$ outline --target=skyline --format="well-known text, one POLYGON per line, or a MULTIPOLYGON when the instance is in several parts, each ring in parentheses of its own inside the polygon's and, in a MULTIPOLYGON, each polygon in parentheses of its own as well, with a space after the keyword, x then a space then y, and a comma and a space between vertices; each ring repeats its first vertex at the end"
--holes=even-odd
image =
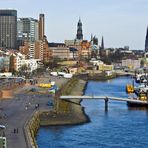
POLYGON ((113 47, 119 47, 130 46, 130 49, 139 49, 144 50, 146 31, 148 23, 147 21, 147 17, 148 9, 147 11, 148 1, 146 0, 127 0, 123 1, 115 0, 111 0, 108 2, 107 0, 101 1, 103 0, 92 0, 94 1, 88 0, 87 1, 81 0, 82 1, 74 0, 76 1, 70 0, 63 0, 59 2, 58 0, 53 1, 49 0, 44 0, 44 3, 40 1, 39 3, 34 0, 30 1, 28 0, 24 1, 14 0, 1 0, 1 9, 10 8, 16 9, 18 13, 18 17, 32 17, 38 19, 40 13, 45 13, 45 33, 47 36, 49 42, 63 42, 67 39, 74 39, 76 35, 77 29, 77 23, 80 16, 83 26, 83 31, 84 39, 90 40, 91 33, 97 37, 100 45, 102 36, 104 36, 104 43, 106 48, 113 47))

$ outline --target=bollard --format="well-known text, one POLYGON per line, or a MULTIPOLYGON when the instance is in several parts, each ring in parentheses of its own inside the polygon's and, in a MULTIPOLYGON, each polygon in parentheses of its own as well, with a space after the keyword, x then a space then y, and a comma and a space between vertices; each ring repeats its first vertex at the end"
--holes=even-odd
POLYGON ((107 113, 108 109, 108 97, 107 97, 103 100, 105 100, 105 110, 107 113))

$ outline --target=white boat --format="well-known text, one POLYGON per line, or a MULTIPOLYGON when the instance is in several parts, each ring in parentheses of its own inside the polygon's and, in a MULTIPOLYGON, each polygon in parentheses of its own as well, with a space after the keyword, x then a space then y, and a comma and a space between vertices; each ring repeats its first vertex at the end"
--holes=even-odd
POLYGON ((147 76, 148 75, 143 73, 141 74, 136 74, 136 82, 138 83, 140 83, 138 82, 143 83, 147 82, 146 78, 147 76))
POLYGON ((136 87, 134 87, 135 92, 138 93, 143 93, 141 92, 146 93, 147 93, 148 89, 148 86, 146 84, 142 84, 136 87))

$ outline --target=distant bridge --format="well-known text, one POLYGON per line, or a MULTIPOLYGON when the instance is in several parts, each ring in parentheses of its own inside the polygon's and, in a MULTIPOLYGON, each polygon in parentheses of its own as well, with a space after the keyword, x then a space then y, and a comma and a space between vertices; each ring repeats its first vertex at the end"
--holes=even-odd
POLYGON ((4 77, 0 77, 0 79, 20 79, 27 80, 23 77, 13 77, 15 76, 8 77, 2 76, 4 77))
POLYGON ((129 75, 134 76, 136 74, 133 72, 126 72, 119 70, 114 71, 119 75, 129 75))

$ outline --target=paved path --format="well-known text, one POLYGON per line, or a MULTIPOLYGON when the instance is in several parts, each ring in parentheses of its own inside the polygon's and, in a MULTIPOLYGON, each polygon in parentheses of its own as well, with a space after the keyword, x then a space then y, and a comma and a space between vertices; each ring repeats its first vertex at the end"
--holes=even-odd
POLYGON ((26 95, 22 94, 18 95, 14 98, 14 99, 2 101, 0 103, 0 107, 1 109, 0 114, 2 118, 0 120, 0 124, 2 124, 6 126, 6 130, 5 132, 7 139, 8 148, 27 148, 25 139, 24 134, 23 127, 28 118, 30 117, 35 109, 35 105, 39 103, 40 107, 38 108, 50 109, 46 104, 50 98, 46 95, 26 95), (14 129, 17 129, 18 127, 18 133, 14 133, 14 129), (27 105, 27 110, 26 108, 27 105))
MULTIPOLYGON (((27 148, 26 142, 25 140, 23 128, 25 123, 31 116, 35 109, 35 105, 38 104, 39 104, 39 109, 51 109, 49 108, 51 107, 47 106, 47 102, 52 99, 49 95, 45 94, 24 94, 29 90, 32 88, 36 87, 32 85, 31 85, 21 88, 17 89, 16 94, 14 98, 10 100, 0 100, 0 124, 2 124, 6 126, 6 128, 5 132, 7 140, 7 144, 8 148, 27 148), (18 129, 18 133, 14 133, 14 129, 18 129), (27 106, 27 110, 26 108, 27 106)), ((45 73, 43 75, 38 78, 36 78, 38 81, 38 83, 46 83, 50 81, 48 80, 55 81, 59 88, 60 87, 65 83, 68 81, 67 80, 62 78, 48 76, 50 75, 45 73)))

